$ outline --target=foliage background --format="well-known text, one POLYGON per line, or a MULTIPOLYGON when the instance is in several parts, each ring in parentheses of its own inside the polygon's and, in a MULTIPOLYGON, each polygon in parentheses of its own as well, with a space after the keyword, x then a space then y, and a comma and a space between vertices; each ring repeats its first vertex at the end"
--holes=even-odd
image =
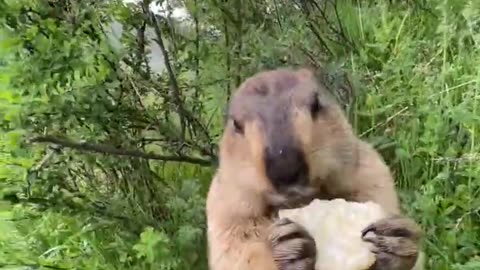
POLYGON ((216 142, 222 129, 223 109, 231 92, 241 81, 259 70, 287 65, 313 67, 343 104, 359 136, 375 145, 393 169, 405 208, 425 229, 426 269, 480 269, 480 168, 479 164, 480 94, 480 2, 473 0, 387 1, 319 0, 287 1, 193 0, 169 1, 170 8, 185 6, 191 16, 185 22, 171 16, 155 16, 148 7, 151 1, 127 5, 118 1, 0 0, 0 199, 0 266, 8 269, 206 269, 204 198, 216 161, 216 142), (108 28, 114 22, 124 27, 121 39, 113 40, 108 28))

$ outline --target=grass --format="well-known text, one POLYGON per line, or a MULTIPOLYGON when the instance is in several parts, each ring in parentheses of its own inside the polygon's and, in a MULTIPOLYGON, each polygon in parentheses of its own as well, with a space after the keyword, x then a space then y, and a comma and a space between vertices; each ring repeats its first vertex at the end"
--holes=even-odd
MULTIPOLYGON (((15 231, 15 228, 13 222, 8 219, 12 219, 12 215, 10 209, 11 209, 11 205, 6 202, 2 201, 0 201, 0 231, 3 232, 11 232, 15 231)), ((7 235, 7 234, 2 233, 1 235, 0 233, 0 241, 5 240, 7 235)))
POLYGON ((480 125, 479 104, 480 68, 480 36, 475 28, 480 20, 480 6, 472 1, 431 1, 432 14, 406 7, 396 10, 390 7, 386 10, 378 6, 375 10, 360 9, 366 45, 359 54, 352 57, 351 66, 357 73, 365 75, 369 79, 364 80, 364 98, 357 103, 356 127, 365 138, 377 142, 378 147, 393 168, 406 210, 422 224, 426 233, 427 269, 480 269, 480 179, 478 129, 480 125))

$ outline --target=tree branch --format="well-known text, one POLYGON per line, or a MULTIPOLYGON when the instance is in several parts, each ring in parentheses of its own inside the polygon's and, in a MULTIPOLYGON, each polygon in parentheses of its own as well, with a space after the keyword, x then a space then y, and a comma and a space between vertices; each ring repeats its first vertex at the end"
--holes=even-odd
POLYGON ((158 23, 156 16, 153 12, 149 11, 149 16, 156 35, 157 36, 156 41, 161 50, 162 54, 164 58, 164 62, 167 72, 169 76, 171 88, 175 105, 180 118, 181 125, 182 139, 184 139, 185 126, 186 116, 186 112, 183 106, 183 102, 181 97, 180 88, 177 81, 174 71, 169 59, 169 55, 167 51, 163 42, 163 36, 158 23))
POLYGON ((244 12, 242 2, 241 0, 238 0, 234 3, 236 4, 237 12, 237 18, 238 24, 236 24, 236 28, 237 32, 235 33, 239 36, 236 37, 237 41, 236 48, 234 55, 235 55, 235 60, 237 61, 236 66, 236 76, 235 87, 237 87, 241 84, 242 80, 242 58, 241 60, 243 45, 243 30, 244 26, 243 21, 243 16, 244 12))
POLYGON ((19 264, 11 263, 13 264, 5 263, 0 263, 0 268, 13 267, 25 267, 37 269, 42 267, 44 268, 60 270, 67 270, 68 268, 59 267, 51 265, 37 264, 19 264))
POLYGON ((168 73, 171 86, 173 94, 173 101, 176 108, 180 118, 182 135, 181 137, 184 141, 184 133, 187 123, 191 124, 193 128, 198 128, 203 134, 208 141, 210 148, 210 152, 214 153, 213 152, 213 148, 211 144, 211 137, 209 132, 200 120, 192 114, 192 112, 188 110, 183 106, 183 102, 179 85, 175 74, 173 68, 169 59, 169 55, 166 49, 165 45, 163 41, 163 36, 160 28, 160 24, 155 14, 151 10, 149 14, 150 18, 150 22, 154 29, 157 38, 155 40, 162 52, 164 59, 164 63, 168 73))
POLYGON ((27 187, 26 192, 30 197, 31 195, 31 187, 36 180, 38 176, 39 173, 42 169, 50 160, 54 155, 55 153, 59 153, 61 149, 58 145, 53 146, 55 147, 50 147, 50 148, 46 155, 42 158, 40 162, 31 168, 27 170, 27 187))
POLYGON ((160 155, 151 153, 147 153, 136 150, 131 150, 115 148, 111 146, 107 145, 100 144, 90 143, 83 141, 76 142, 70 139, 56 137, 48 135, 44 136, 37 136, 32 138, 27 141, 30 143, 50 143, 65 147, 82 151, 101 153, 110 155, 127 156, 137 158, 156 160, 178 162, 189 163, 198 165, 203 166, 210 166, 214 163, 212 160, 183 156, 172 156, 160 155))

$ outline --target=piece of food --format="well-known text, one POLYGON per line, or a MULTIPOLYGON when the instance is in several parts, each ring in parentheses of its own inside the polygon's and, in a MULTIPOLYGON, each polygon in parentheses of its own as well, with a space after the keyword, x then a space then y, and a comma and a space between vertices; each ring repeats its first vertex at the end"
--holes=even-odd
POLYGON ((378 204, 371 202, 362 203, 354 202, 348 202, 343 199, 325 200, 321 200, 315 199, 308 205, 302 208, 279 210, 279 218, 287 218, 302 225, 312 236, 315 240, 317 252, 317 258, 315 266, 315 270, 367 270, 375 261, 375 256, 371 251, 372 244, 362 240, 361 236, 361 232, 365 227, 374 222, 385 217, 385 213, 378 204))

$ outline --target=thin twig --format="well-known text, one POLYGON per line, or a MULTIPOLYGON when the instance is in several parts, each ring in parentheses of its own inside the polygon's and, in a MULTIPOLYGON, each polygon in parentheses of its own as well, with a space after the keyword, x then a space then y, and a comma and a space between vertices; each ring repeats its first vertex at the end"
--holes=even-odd
POLYGON ((30 197, 31 193, 31 187, 34 183, 37 178, 39 173, 42 168, 46 166, 46 165, 54 155, 54 154, 59 152, 61 148, 57 145, 58 146, 51 147, 48 152, 40 161, 40 162, 28 170, 27 185, 26 192, 30 197))
MULTIPOLYGON (((239 24, 238 19, 234 16, 235 15, 231 12, 221 4, 217 1, 219 0, 214 0, 212 1, 215 6, 216 7, 222 11, 226 16, 223 17, 228 20, 232 23, 232 24, 237 25, 239 24)), ((222 2, 226 2, 225 0, 222 2)))
POLYGON ((236 4, 237 14, 237 19, 238 23, 236 24, 237 44, 235 52, 236 68, 237 68, 236 73, 236 78, 235 85, 236 87, 240 85, 242 80, 242 65, 243 67, 241 56, 242 56, 243 44, 243 22, 244 12, 242 2, 241 0, 237 0, 235 4, 236 4))
POLYGON ((226 16, 228 15, 225 13, 223 13, 223 17, 225 44, 225 48, 227 48, 225 51, 225 57, 227 74, 226 84, 227 102, 229 102, 231 95, 231 82, 230 77, 231 79, 231 60, 230 43, 230 39, 229 37, 230 35, 226 16))
POLYGON ((100 144, 90 143, 83 141, 77 142, 70 139, 62 138, 47 135, 45 136, 40 136, 34 137, 28 140, 29 143, 50 143, 58 145, 64 147, 75 149, 81 151, 86 151, 107 154, 111 155, 126 156, 146 159, 166 161, 179 162, 189 163, 198 165, 203 166, 211 166, 213 161, 204 159, 184 156, 172 156, 160 155, 151 153, 147 153, 136 150, 131 150, 115 148, 111 146, 107 145, 100 144))
POLYGON ((311 13, 307 4, 307 2, 302 2, 302 3, 301 7, 307 20, 307 23, 308 27, 314 35, 319 43, 320 43, 320 46, 324 48, 330 54, 328 55, 333 55, 332 51, 327 44, 327 43, 323 38, 320 31, 318 30, 310 17, 311 13))
POLYGON ((145 39, 145 33, 147 22, 145 21, 147 20, 143 21, 141 26, 137 30, 137 41, 138 49, 137 53, 138 63, 137 63, 140 69, 142 63, 144 63, 146 68, 146 73, 149 77, 151 72, 148 60, 146 56, 145 48, 146 44, 145 39))
POLYGON ((194 69, 195 67, 195 76, 194 93, 194 97, 197 102, 195 103, 193 111, 195 111, 197 105, 199 111, 203 111, 203 107, 201 102, 199 102, 200 94, 199 86, 200 76, 200 38, 201 40, 200 28, 199 15, 198 17, 199 10, 197 0, 194 0, 195 9, 195 13, 193 15, 194 20, 195 24, 195 54, 194 58, 195 64, 194 69))
POLYGON ((382 122, 381 122, 370 128, 364 132, 360 134, 360 137, 362 137, 369 133, 369 132, 373 131, 379 127, 387 124, 397 117, 399 115, 408 110, 409 108, 410 107, 406 106, 386 119, 386 121, 382 122))
POLYGON ((281 21, 279 9, 278 4, 276 0, 273 1, 273 2, 275 9, 275 13, 277 21, 278 24, 280 29, 283 30, 282 21, 281 21))
POLYGON ((164 44, 163 40, 163 36, 159 26, 159 23, 156 16, 153 12, 149 11, 149 16, 156 35, 157 37, 155 41, 159 46, 161 50, 164 59, 164 63, 168 73, 175 106, 180 117, 182 136, 180 137, 184 138, 185 127, 186 121, 185 109, 183 107, 183 102, 181 98, 180 88, 179 87, 176 76, 174 72, 171 64, 169 59, 169 55, 164 44))
MULTIPOLYGON (((179 86, 174 72, 170 62, 168 53, 163 42, 163 39, 158 20, 154 13, 150 11, 151 22, 154 28, 157 37, 156 41, 160 48, 162 52, 164 59, 165 64, 172 88, 174 101, 178 111, 180 118, 182 126, 182 136, 184 133, 185 125, 188 121, 189 123, 198 127, 208 141, 212 141, 209 133, 205 126, 188 110, 183 107, 183 102, 181 98, 181 94, 179 86)), ((184 139, 183 135, 181 138, 184 139)))
POLYGON ((60 270, 66 270, 71 268, 56 267, 58 266, 39 264, 17 264, 11 263, 13 264, 5 263, 0 263, 0 268, 11 267, 27 267, 36 269, 40 268, 44 268, 60 270))

